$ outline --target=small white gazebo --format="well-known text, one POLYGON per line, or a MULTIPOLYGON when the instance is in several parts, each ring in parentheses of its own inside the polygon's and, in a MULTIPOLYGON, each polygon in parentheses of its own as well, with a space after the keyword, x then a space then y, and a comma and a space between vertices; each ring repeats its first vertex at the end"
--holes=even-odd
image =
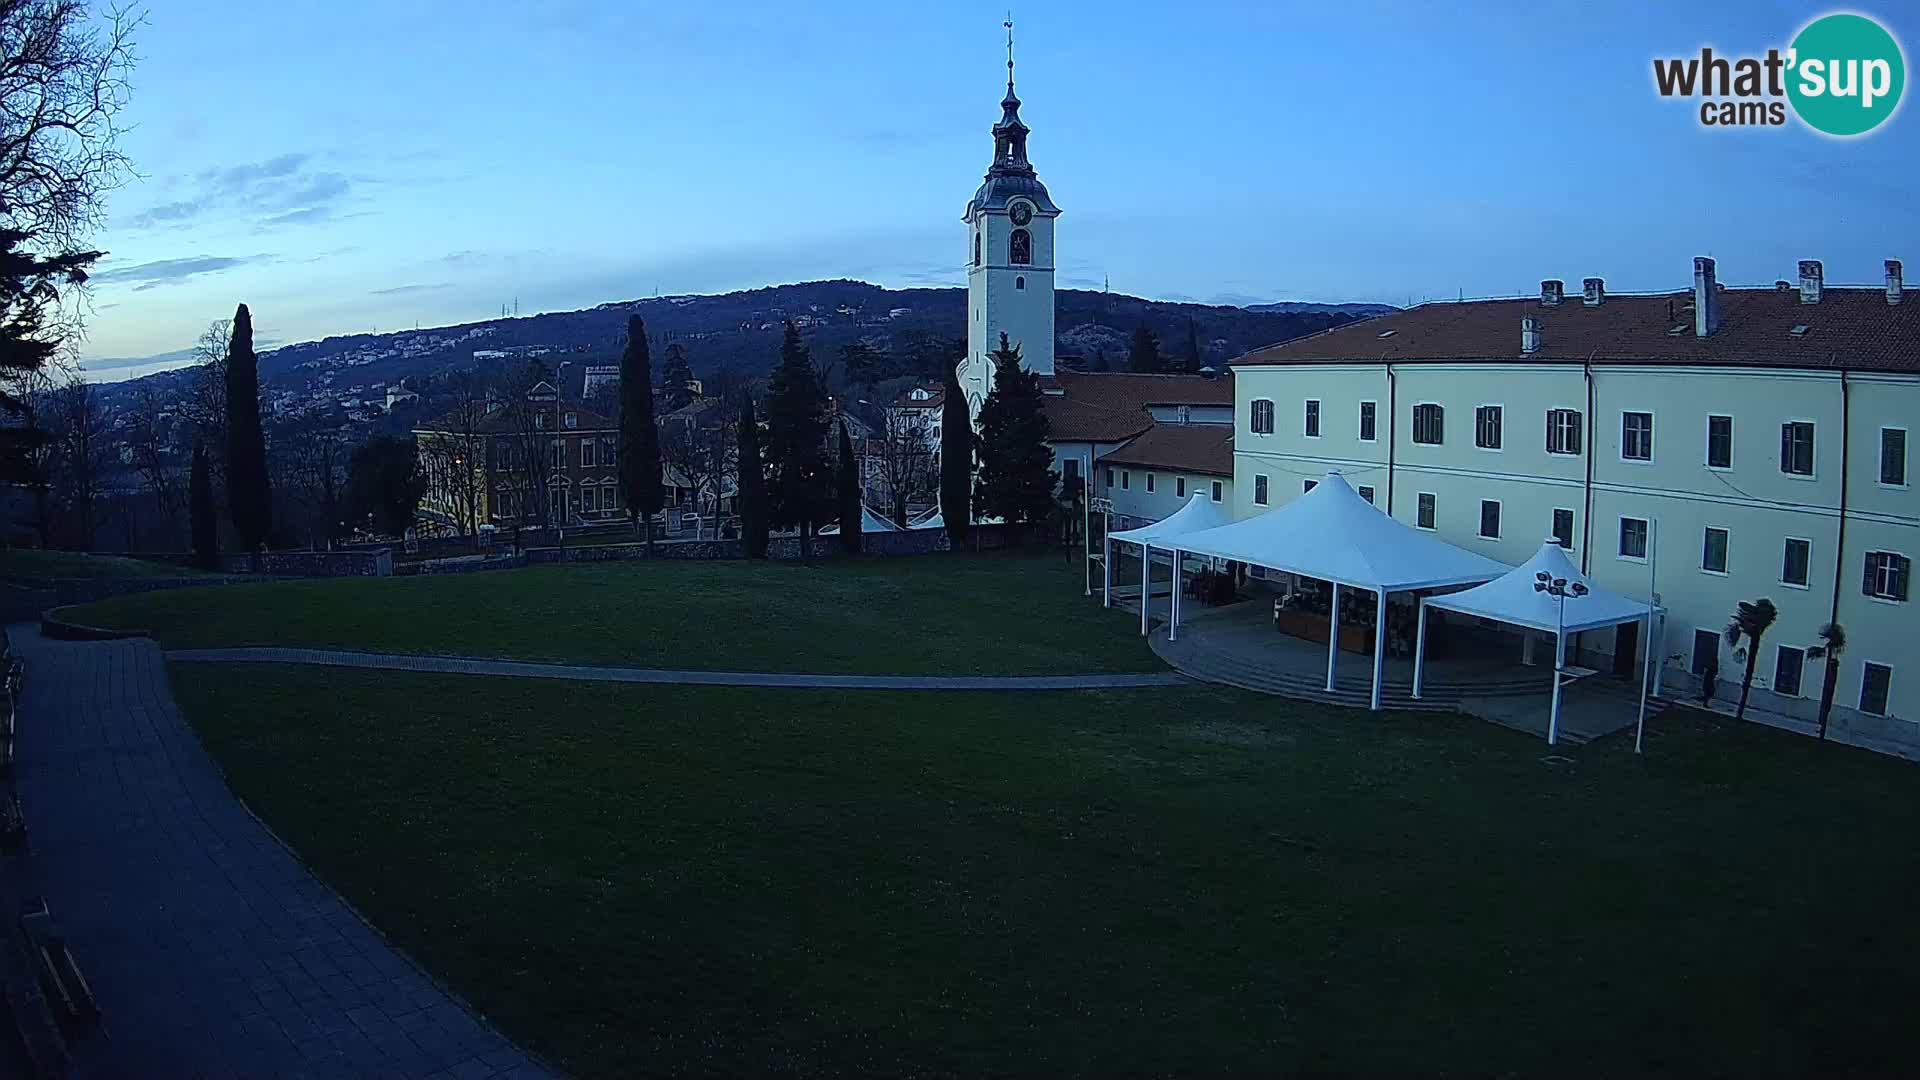
MULTIPOLYGON (((1152 548, 1156 546, 1171 550, 1169 545, 1155 542, 1217 527, 1231 521, 1221 504, 1213 502, 1205 493, 1195 492, 1186 504, 1167 517, 1143 527, 1106 534, 1104 542, 1103 572, 1104 606, 1112 607, 1112 555, 1114 542, 1137 544, 1141 549, 1141 635, 1148 634, 1148 618, 1152 548)), ((1177 589, 1179 575, 1175 566, 1175 584, 1177 589)))
POLYGON ((1400 522, 1361 497, 1338 473, 1330 472, 1309 491, 1291 502, 1251 518, 1169 539, 1164 545, 1175 550, 1175 589, 1169 639, 1176 639, 1179 625, 1179 562, 1182 552, 1257 565, 1330 582, 1333 588, 1330 616, 1327 690, 1333 692, 1338 644, 1339 596, 1342 586, 1376 593, 1380 612, 1376 619, 1371 707, 1379 710, 1384 675, 1387 598, 1388 593, 1482 583, 1498 578, 1511 568, 1505 564, 1455 546, 1400 522))
POLYGON ((1531 559, 1503 576, 1464 591, 1422 599, 1416 638, 1413 698, 1421 697, 1428 609, 1436 608, 1484 618, 1555 636, 1555 675, 1547 743, 1556 744, 1563 687, 1569 680, 1565 658, 1566 635, 1634 622, 1641 623, 1640 635, 1647 659, 1647 670, 1643 672, 1641 714, 1644 719, 1646 682, 1654 667, 1653 618, 1660 609, 1650 603, 1634 600, 1596 586, 1572 564, 1557 540, 1548 539, 1531 559))
MULTIPOLYGON (((891 521, 875 513, 863 503, 862 508, 862 534, 899 531, 899 527, 891 521)), ((841 531, 838 522, 817 529, 818 535, 836 535, 841 531)))

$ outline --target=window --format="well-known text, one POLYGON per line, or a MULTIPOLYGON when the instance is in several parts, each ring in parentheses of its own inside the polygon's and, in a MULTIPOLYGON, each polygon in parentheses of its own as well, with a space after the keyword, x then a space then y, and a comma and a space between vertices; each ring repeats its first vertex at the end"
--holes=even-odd
POLYGON ((1303 494, 1311 492, 1317 485, 1318 481, 1309 479, 1304 481, 1303 486, 1303 494))
POLYGON ((1264 475, 1255 475, 1254 497, 1253 501, 1257 505, 1268 505, 1268 477, 1264 475))
POLYGON ((582 500, 582 509, 587 512, 598 512, 598 489, 592 486, 583 487, 581 494, 582 500))
POLYGON ((550 445, 550 467, 556 470, 564 468, 565 462, 565 447, 564 440, 555 440, 550 445))
POLYGON ((1436 514, 1436 496, 1432 493, 1420 493, 1417 498, 1417 510, 1416 523, 1418 528, 1431 530, 1435 528, 1436 514))
POLYGON ((1183 498, 1187 495, 1186 486, 1186 479, 1183 477, 1175 477, 1175 493, 1177 498, 1183 498))
POLYGON ((1104 484, 1106 488, 1110 489, 1114 486, 1115 478, 1115 470, 1111 467, 1106 467, 1104 471, 1104 484))
POLYGON ((1016 276, 1015 283, 1016 290, 1024 290, 1024 276, 1016 276))
POLYGON ((1067 458, 1062 463, 1062 475, 1063 483, 1070 485, 1079 479, 1080 460, 1076 458, 1067 458))
POLYGON ((1256 434, 1271 434, 1274 429, 1274 403, 1267 399, 1255 399, 1251 405, 1251 431, 1256 434))
POLYGON ((1773 691, 1784 696, 1799 697, 1801 693, 1803 671, 1805 660, 1804 649, 1782 645, 1777 647, 1776 662, 1772 687, 1773 691))
POLYGON ((1375 402, 1365 401, 1359 404, 1359 440, 1371 442, 1376 440, 1376 423, 1377 407, 1375 402))
POLYGON ((1493 500, 1481 500, 1480 505, 1479 537, 1486 539, 1498 539, 1500 535, 1501 502, 1493 500))
POLYGON ((1027 265, 1032 263, 1032 244, 1030 231, 1024 229, 1014 229, 1010 236, 1009 261, 1016 265, 1027 265))
POLYGON ((545 413, 539 413, 534 416, 535 423, 534 425, 537 430, 544 430, 547 426, 547 417, 545 413))
POLYGON ((1130 471, 1126 470, 1122 470, 1120 476, 1122 490, 1128 489, 1130 485, 1130 471))
POLYGON ((1903 487, 1907 485, 1906 454, 1906 428, 1881 428, 1880 467, 1880 484, 1903 487))
POLYGON ((1546 449, 1549 454, 1578 455, 1581 451, 1582 420, 1579 411, 1569 409, 1551 409, 1546 412, 1546 449))
POLYGON ((1632 559, 1645 559, 1647 555, 1648 529, 1648 521, 1644 519, 1620 517, 1618 555, 1623 558, 1632 559))
POLYGON ((1375 503, 1375 488, 1371 486, 1362 485, 1358 487, 1358 494, 1370 504, 1375 503))
POLYGON ((1305 403, 1304 433, 1306 437, 1315 438, 1320 437, 1320 401, 1309 399, 1305 403))
POLYGON ((1652 457, 1653 437, 1653 414, 1648 412, 1622 412, 1622 430, 1621 453, 1624 460, 1650 461, 1652 457))
POLYGON ((1695 629, 1690 671, 1693 675, 1703 675, 1710 665, 1717 667, 1721 637, 1720 633, 1711 630, 1695 629))
POLYGON ((1781 430, 1781 471, 1788 475, 1812 476, 1814 469, 1814 424, 1807 422, 1789 422, 1783 424, 1781 430))
POLYGON ((1733 420, 1731 416, 1719 415, 1709 415, 1708 422, 1706 463, 1709 468, 1720 469, 1731 469, 1731 457, 1733 430, 1733 420))
POLYGON ((982 237, 980 232, 976 231, 974 236, 973 255, 973 264, 978 267, 982 261, 982 237))
POLYGON ((1552 515, 1552 535, 1560 547, 1569 551, 1573 548, 1574 518, 1573 509, 1555 508, 1552 515))
POLYGON ((602 484, 602 496, 601 501, 603 510, 612 511, 619 509, 618 500, 618 490, 616 485, 610 482, 602 484))
POLYGON ((1155 492, 1156 482, 1156 475, 1149 471, 1145 476, 1145 488, 1146 492, 1151 493, 1155 492))
POLYGON ((578 425, 578 414, 574 412, 566 412, 564 420, 564 426, 568 429, 575 429, 578 425))
POLYGON ((1475 444, 1478 448, 1491 449, 1500 449, 1502 445, 1502 431, 1503 407, 1495 405, 1485 405, 1477 408, 1475 418, 1476 423, 1475 444))
POLYGON ((1714 573, 1727 573, 1728 542, 1729 536, 1727 529, 1715 527, 1707 527, 1704 531, 1702 569, 1714 573))
POLYGON ((1223 500, 1223 482, 1216 480, 1211 482, 1211 501, 1218 503, 1223 500))
POLYGON ((1908 585, 1910 577, 1910 560, 1902 555, 1890 552, 1867 552, 1865 559, 1865 573, 1863 591, 1866 595, 1882 599, 1904 601, 1908 599, 1908 585))
POLYGON ((1873 715, 1886 715, 1887 711, 1892 669, 1887 665, 1867 661, 1864 665, 1859 708, 1861 712, 1873 715))
POLYGON ((1781 579, 1782 584, 1801 587, 1807 587, 1810 562, 1810 541, 1803 539, 1789 538, 1785 541, 1781 579))
POLYGON ((1439 404, 1417 404, 1413 410, 1413 442, 1417 444, 1438 445, 1443 444, 1443 409, 1439 404))
POLYGON ((580 444, 580 463, 583 468, 592 468, 595 464, 595 444, 593 439, 581 439, 580 444))

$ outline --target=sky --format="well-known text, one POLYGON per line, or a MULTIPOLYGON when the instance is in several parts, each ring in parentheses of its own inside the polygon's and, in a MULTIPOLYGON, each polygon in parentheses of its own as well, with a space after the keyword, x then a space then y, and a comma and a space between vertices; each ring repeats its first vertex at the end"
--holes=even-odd
MULTIPOLYGON (((93 378, 122 378, 176 363, 209 323, 249 303, 260 345, 492 318, 517 301, 522 315, 641 297, 850 276, 890 287, 963 284, 967 236, 959 215, 989 162, 1006 71, 1002 3, 677 3, 492 0, 173 0, 149 5, 122 145, 140 176, 111 193, 82 357, 93 378)), ((1920 203, 1911 196, 1920 159, 1920 117, 1908 106, 1868 137, 1838 141, 1801 127, 1713 130, 1700 126, 1695 105, 1656 97, 1653 57, 1764 52, 1831 7, 1800 3, 1216 3, 1105 2, 1016 7, 1017 78, 1032 160, 1059 206, 1057 284, 1167 299, 1239 304, 1277 300, 1406 302, 1531 292, 1541 278, 1605 277, 1610 292, 1685 288, 1694 255, 1714 255, 1726 283, 1762 284, 1793 275, 1798 258, 1823 258, 1829 283, 1878 283, 1886 257, 1920 268, 1920 203)), ((1920 4, 1864 4, 1914 55, 1920 4)))

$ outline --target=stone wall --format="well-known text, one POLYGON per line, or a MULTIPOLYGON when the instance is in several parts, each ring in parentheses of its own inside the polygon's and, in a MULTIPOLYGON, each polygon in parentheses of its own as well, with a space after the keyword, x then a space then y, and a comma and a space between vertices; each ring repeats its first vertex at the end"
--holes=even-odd
POLYGON ((62 606, 145 592, 195 587, 267 582, 282 579, 267 575, 233 575, 225 576, 203 575, 184 577, 117 578, 62 578, 53 580, 54 603, 62 606))

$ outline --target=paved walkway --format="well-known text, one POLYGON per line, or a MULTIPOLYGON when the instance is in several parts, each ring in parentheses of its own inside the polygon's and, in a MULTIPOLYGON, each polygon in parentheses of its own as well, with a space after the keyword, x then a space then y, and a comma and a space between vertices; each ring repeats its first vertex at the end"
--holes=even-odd
POLYGON ((171 661, 263 662, 424 672, 608 682, 777 688, 834 688, 838 689, 1008 691, 1115 689, 1193 685, 1193 681, 1175 672, 1028 676, 839 675, 803 673, 741 672, 591 666, 439 656, 278 647, 240 647, 169 650, 164 656, 171 661))
POLYGON ((30 832, 31 854, 17 861, 23 892, 45 895, 102 1007, 102 1028, 74 1048, 78 1076, 532 1077, 550 1075, 429 980, 308 871, 234 796, 183 720, 171 696, 161 652, 150 639, 89 643, 55 642, 22 623, 9 631, 28 669, 21 713, 17 782, 30 832))

